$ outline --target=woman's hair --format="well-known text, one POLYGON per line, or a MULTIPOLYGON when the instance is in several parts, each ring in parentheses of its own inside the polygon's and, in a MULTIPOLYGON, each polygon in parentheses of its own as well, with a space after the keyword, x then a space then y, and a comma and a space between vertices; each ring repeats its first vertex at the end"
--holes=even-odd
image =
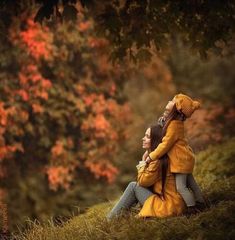
POLYGON ((179 120, 184 121, 186 120, 186 116, 181 112, 178 111, 176 107, 176 104, 174 104, 172 109, 168 115, 165 120, 164 127, 163 125, 162 137, 164 137, 166 133, 167 128, 171 121, 174 120, 179 120))
MULTIPOLYGON (((157 148, 158 145, 162 142, 162 138, 165 136, 166 132, 166 130, 168 126, 172 120, 178 120, 185 121, 186 117, 183 113, 178 111, 175 104, 174 105, 172 109, 166 118, 164 123, 163 127, 159 124, 155 124, 150 126, 150 140, 151 138, 150 145, 150 150, 153 151, 157 148)), ((161 172, 162 188, 161 192, 163 197, 164 197, 165 184, 166 180, 168 165, 168 155, 166 154, 159 159, 160 160, 161 172)))
MULTIPOLYGON (((157 146, 161 143, 162 139, 162 134, 163 128, 158 124, 154 125, 151 125, 150 128, 150 150, 152 151, 157 148, 157 146)), ((164 196, 165 184, 166 180, 168 164, 168 155, 166 154, 160 158, 161 176, 162 184, 162 188, 161 193, 164 198, 164 196)))
POLYGON ((151 138, 150 145, 150 150, 153 151, 155 150, 157 146, 161 143, 162 137, 162 127, 158 124, 154 125, 151 125, 150 128, 150 140, 151 138))

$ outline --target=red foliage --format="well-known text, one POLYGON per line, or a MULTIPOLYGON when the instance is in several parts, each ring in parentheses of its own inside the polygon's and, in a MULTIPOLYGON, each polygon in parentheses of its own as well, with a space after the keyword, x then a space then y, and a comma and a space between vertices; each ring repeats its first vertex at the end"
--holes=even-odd
POLYGON ((46 172, 48 176, 49 185, 52 190, 56 191, 59 187, 64 187, 62 188, 68 189, 72 180, 72 177, 71 170, 69 167, 59 166, 51 166, 46 168, 46 172))
POLYGON ((86 21, 84 22, 79 22, 78 29, 80 32, 84 32, 90 29, 91 27, 91 22, 90 21, 86 21))
MULTIPOLYGON (((43 77, 39 71, 37 66, 34 64, 30 64, 26 66, 22 66, 22 68, 18 75, 20 84, 21 85, 21 89, 13 91, 15 95, 19 95, 22 99, 23 101, 27 102, 30 100, 37 99, 42 99, 46 100, 48 99, 48 95, 47 91, 52 87, 52 85, 51 81, 43 77)), ((36 113, 37 111, 40 108, 37 108, 36 113)), ((34 109, 35 111, 35 107, 34 105, 34 109)), ((40 110, 37 112, 41 112, 40 110)))
POLYGON ((98 39, 94 37, 89 37, 88 40, 88 45, 92 48, 101 48, 108 45, 108 44, 107 40, 103 39, 98 39))
POLYGON ((52 156, 56 158, 64 153, 64 147, 62 142, 58 140, 57 142, 56 140, 56 143, 51 149, 52 156))
POLYGON ((11 107, 7 108, 5 107, 3 102, 0 102, 0 178, 5 176, 6 174, 4 167, 1 164, 1 163, 4 159, 9 158, 13 155, 11 154, 15 152, 18 150, 22 152, 23 152, 23 148, 21 144, 19 143, 15 143, 11 145, 5 143, 5 139, 4 134, 7 128, 12 126, 11 125, 10 117, 16 113, 15 108, 16 107, 11 107))
POLYGON ((41 59, 39 58, 43 58, 46 60, 50 60, 52 56, 53 47, 52 46, 53 37, 49 30, 45 27, 42 30, 42 28, 38 23, 34 23, 33 19, 28 19, 27 22, 27 28, 25 31, 21 31, 20 35, 22 43, 25 45, 27 50, 31 56, 37 60, 41 59))
POLYGON ((108 182, 108 183, 112 183, 115 179, 115 177, 119 171, 118 170, 118 169, 111 165, 108 161, 109 160, 101 160, 98 162, 96 162, 90 161, 89 160, 85 162, 85 166, 92 172, 97 179, 101 177, 103 177, 107 178, 108 182))
POLYGON ((44 109, 41 105, 37 104, 32 104, 32 108, 34 113, 41 113, 45 110, 44 109))
POLYGON ((6 126, 7 122, 7 116, 8 114, 4 107, 4 103, 2 102, 0 102, 0 122, 1 126, 6 126))
MULTIPOLYGON (((31 18, 25 21, 24 30, 17 19, 10 30, 10 37, 13 45, 17 51, 19 59, 15 59, 20 71, 12 73, 16 82, 7 81, 7 85, 3 91, 7 104, 15 107, 10 114, 4 107, 4 102, 0 106, 0 132, 2 139, 6 128, 11 139, 19 139, 17 143, 15 142, 6 146, 4 141, 0 148, 0 155, 3 159, 11 156, 16 151, 20 151, 24 154, 20 157, 28 159, 38 157, 38 153, 43 154, 42 150, 49 149, 49 155, 46 151, 42 157, 48 162, 43 164, 51 189, 56 190, 60 187, 68 188, 76 168, 80 166, 88 168, 95 177, 105 177, 109 183, 113 181, 118 172, 113 165, 113 157, 118 149, 118 141, 126 137, 125 125, 129 120, 130 110, 127 104, 119 104, 116 99, 120 99, 117 87, 121 78, 120 68, 115 68, 109 63, 106 54, 108 45, 107 41, 93 36, 93 27, 90 21, 79 22, 76 26, 64 25, 59 26, 54 31, 33 22, 31 18), (19 145, 26 134, 33 137, 26 149, 19 145), (39 149, 32 153, 31 145, 33 149, 39 149), (58 129, 54 129, 50 127, 55 125, 58 129), (79 137, 73 129, 78 130, 79 137), (44 78, 51 75, 51 79, 44 78)), ((13 78, 9 75, 9 79, 13 78)))

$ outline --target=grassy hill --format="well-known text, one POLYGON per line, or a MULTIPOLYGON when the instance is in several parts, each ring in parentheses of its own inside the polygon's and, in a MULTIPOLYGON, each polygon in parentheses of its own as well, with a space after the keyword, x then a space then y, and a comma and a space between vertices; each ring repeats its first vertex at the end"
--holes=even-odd
POLYGON ((235 213, 235 137, 220 145, 208 147, 206 151, 200 152, 197 156, 197 163, 195 171, 195 176, 203 191, 206 197, 211 202, 211 207, 207 210, 199 214, 186 218, 185 216, 160 219, 143 220, 135 218, 138 208, 133 209, 131 213, 123 217, 108 222, 105 218, 106 213, 112 208, 114 202, 110 202, 97 205, 88 209, 86 213, 73 217, 59 226, 50 221, 46 223, 31 223, 28 229, 24 232, 17 236, 17 239, 24 240, 78 240, 122 239, 139 239, 180 239, 211 239, 215 240, 228 239, 235 239, 235 223, 234 219, 235 213))

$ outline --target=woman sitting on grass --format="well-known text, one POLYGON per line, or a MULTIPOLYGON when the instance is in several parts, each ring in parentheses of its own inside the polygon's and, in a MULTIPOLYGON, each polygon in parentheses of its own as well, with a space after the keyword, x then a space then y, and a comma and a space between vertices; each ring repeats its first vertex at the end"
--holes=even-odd
MULTIPOLYGON (((133 206, 140 202, 142 208, 137 217, 162 217, 182 215, 186 208, 185 204, 183 199, 176 189, 175 179, 175 175, 169 171, 168 162, 168 157, 169 156, 165 155, 161 157, 160 161, 153 161, 146 165, 144 164, 143 166, 137 165, 138 173, 137 181, 130 182, 120 199, 109 213, 108 212, 107 219, 109 220, 114 217, 119 215, 125 210, 129 210, 133 206)), ((154 150, 161 143, 162 137, 162 127, 158 124, 147 129, 145 135, 142 140, 143 140, 143 147, 146 151, 148 153, 154 150)), ((142 157, 143 163, 148 155, 148 154, 144 153, 143 158, 142 157)))

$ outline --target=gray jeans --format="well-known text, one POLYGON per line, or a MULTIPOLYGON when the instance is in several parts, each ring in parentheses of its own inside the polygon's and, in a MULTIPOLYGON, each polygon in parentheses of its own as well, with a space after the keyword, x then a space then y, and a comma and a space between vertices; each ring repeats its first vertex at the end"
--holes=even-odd
POLYGON ((143 205, 145 201, 149 196, 153 195, 153 191, 152 193, 148 188, 142 187, 136 182, 134 181, 129 183, 119 200, 112 209, 107 215, 106 218, 109 220, 114 217, 119 215, 123 210, 127 210, 131 208, 132 206, 138 204, 136 203, 141 203, 139 204, 143 205))
POLYGON ((201 191, 192 174, 185 174, 177 173, 175 174, 176 184, 176 188, 184 200, 187 206, 195 206, 195 201, 202 202, 204 202, 203 196, 201 191), (192 192, 190 190, 191 188, 192 192))

